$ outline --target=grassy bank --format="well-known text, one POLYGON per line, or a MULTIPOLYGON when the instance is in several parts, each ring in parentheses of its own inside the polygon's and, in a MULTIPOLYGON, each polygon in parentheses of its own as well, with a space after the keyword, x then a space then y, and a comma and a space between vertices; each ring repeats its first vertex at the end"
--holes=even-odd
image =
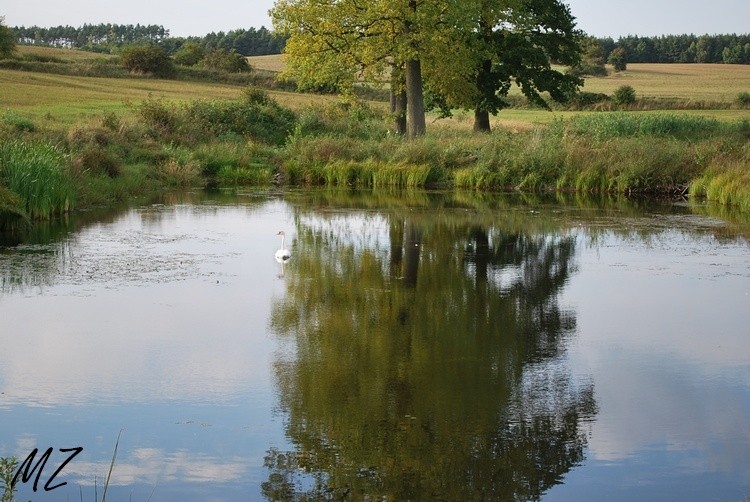
MULTIPOLYGON (((58 215, 77 208, 106 205, 167 187, 263 185, 273 183, 379 187, 456 187, 483 190, 504 190, 689 195, 750 209, 750 111, 730 106, 718 110, 552 112, 530 109, 505 109, 495 121, 493 134, 472 134, 470 114, 458 113, 450 120, 431 120, 427 136, 413 141, 388 134, 389 119, 381 103, 342 104, 331 96, 307 95, 231 84, 119 77, 102 78, 52 74, 0 69, 0 83, 4 90, 0 107, 0 210, 6 226, 58 215)), ((85 53, 65 56, 86 62, 85 53)), ((739 90, 735 81, 729 94, 739 90)))
MULTIPOLYGON (((442 185, 485 190, 502 190, 607 192, 631 194, 696 194, 714 199, 714 192, 700 188, 723 172, 740 173, 750 167, 750 121, 725 122, 707 118, 665 114, 644 114, 616 112, 581 116, 515 132, 500 130, 490 135, 477 135, 452 129, 436 131, 417 141, 407 142, 381 132, 378 138, 344 138, 335 134, 303 134, 292 139, 283 150, 283 162, 291 182, 374 186, 389 177, 389 184, 404 186, 442 185), (694 180, 702 180, 692 192, 690 188, 694 180)), ((741 197, 725 195, 722 202, 750 207, 741 197)))
POLYGON ((76 207, 104 205, 165 187, 265 185, 271 183, 376 187, 455 187, 485 190, 604 192, 627 194, 693 195, 750 210, 750 120, 727 122, 700 116, 619 112, 582 115, 522 129, 498 129, 494 133, 478 135, 459 128, 434 127, 426 137, 411 141, 389 134, 386 115, 377 107, 339 104, 311 106, 294 112, 280 105, 262 90, 246 89, 238 99, 177 101, 148 98, 125 114, 107 113, 66 128, 49 128, 13 111, 0 114, 0 184, 3 188, 3 213, 30 220, 53 217, 76 207))

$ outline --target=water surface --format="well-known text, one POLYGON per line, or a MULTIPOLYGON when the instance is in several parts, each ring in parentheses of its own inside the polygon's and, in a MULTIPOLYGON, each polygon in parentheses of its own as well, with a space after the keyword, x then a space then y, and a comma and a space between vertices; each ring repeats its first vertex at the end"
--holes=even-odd
POLYGON ((34 494, 33 479, 19 485, 19 500, 68 500, 100 496, 119 435, 114 469, 107 494, 113 500, 288 500, 302 497, 419 499, 626 500, 744 499, 750 495, 750 302, 750 225, 700 206, 612 201, 546 201, 535 198, 427 192, 391 193, 309 191, 284 193, 186 194, 108 214, 79 217, 58 228, 38 229, 21 244, 0 248, 0 455, 24 458, 34 449, 54 448, 34 494), (44 483, 73 446, 84 448, 54 480, 68 485, 44 492, 44 483), (281 229, 294 256, 286 265, 273 261, 281 229))

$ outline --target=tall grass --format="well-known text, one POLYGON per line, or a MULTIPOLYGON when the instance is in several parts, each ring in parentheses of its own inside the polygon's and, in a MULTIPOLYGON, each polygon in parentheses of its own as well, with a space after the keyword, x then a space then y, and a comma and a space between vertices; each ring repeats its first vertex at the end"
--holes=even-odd
POLYGON ((717 202, 723 205, 737 206, 743 210, 750 210, 750 171, 748 167, 750 160, 743 162, 738 162, 728 166, 719 167, 711 166, 706 172, 692 180, 690 188, 691 195, 699 197, 705 197, 707 200, 717 202))
POLYGON ((31 143, 15 140, 0 144, 0 181, 10 190, 19 195, 23 202, 26 213, 31 219, 45 219, 68 212, 72 208, 74 200, 74 183, 66 169, 65 155, 56 147, 48 143, 31 143))
POLYGON ((724 127, 718 120, 699 116, 690 116, 661 113, 642 113, 605 112, 597 114, 590 114, 577 116, 570 120, 567 127, 571 133, 588 136, 597 140, 604 140, 617 137, 647 137, 651 136, 670 137, 685 139, 717 134, 723 131, 724 127))

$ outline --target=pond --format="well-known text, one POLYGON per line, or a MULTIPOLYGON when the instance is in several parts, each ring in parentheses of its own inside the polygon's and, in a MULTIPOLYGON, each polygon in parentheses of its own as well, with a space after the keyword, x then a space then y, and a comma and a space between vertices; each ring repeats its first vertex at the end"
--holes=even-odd
POLYGON ((111 500, 291 500, 298 499, 575 500, 745 500, 750 490, 750 223, 714 208, 686 204, 439 192, 306 191, 178 194, 117 211, 79 215, 55 226, 38 227, 22 241, 0 246, 0 455, 26 461, 17 485, 17 500, 95 500, 105 495, 111 500), (292 256, 287 263, 274 260, 282 229, 292 256))

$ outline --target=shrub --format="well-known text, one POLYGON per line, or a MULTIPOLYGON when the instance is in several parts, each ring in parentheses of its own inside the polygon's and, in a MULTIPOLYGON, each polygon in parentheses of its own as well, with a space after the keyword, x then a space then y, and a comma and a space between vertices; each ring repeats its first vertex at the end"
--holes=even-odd
POLYGON ((616 89, 613 95, 613 99, 616 104, 621 106, 625 105, 629 105, 635 103, 636 99, 636 95, 635 91, 633 87, 628 85, 624 85, 616 89))
POLYGON ((124 48, 120 57, 121 63, 129 72, 140 74, 149 74, 157 76, 168 76, 172 74, 174 70, 171 59, 163 48, 156 45, 146 45, 144 46, 129 46, 124 48))
POLYGON ((206 54, 203 58, 202 65, 206 68, 219 71, 223 71, 227 73, 237 73, 251 70, 250 66, 245 57, 233 50, 229 51, 222 49, 217 49, 206 54))
POLYGON ((185 106, 186 122, 216 136, 231 135, 248 136, 257 140, 272 144, 282 144, 293 130, 296 118, 293 112, 278 105, 275 101, 271 100, 264 104, 258 104, 245 100, 198 100, 185 106))
POLYGON ((592 107, 592 106, 608 102, 611 98, 607 94, 582 91, 575 95, 570 104, 572 106, 582 108, 592 107))
POLYGON ((750 92, 740 92, 737 96, 735 100, 735 104, 742 108, 750 108, 750 92))
POLYGON ((111 178, 118 177, 121 173, 121 168, 118 160, 110 153, 100 148, 86 148, 74 157, 73 162, 73 166, 81 173, 85 172, 97 175, 103 174, 111 178))
POLYGON ((164 134, 173 132, 176 127, 178 121, 176 111, 174 106, 167 104, 162 100, 150 98, 143 101, 140 106, 139 113, 146 123, 158 133, 164 134))
POLYGON ((194 66, 204 58, 204 52, 196 42, 188 42, 181 47, 173 56, 174 62, 179 65, 186 66, 194 66))

